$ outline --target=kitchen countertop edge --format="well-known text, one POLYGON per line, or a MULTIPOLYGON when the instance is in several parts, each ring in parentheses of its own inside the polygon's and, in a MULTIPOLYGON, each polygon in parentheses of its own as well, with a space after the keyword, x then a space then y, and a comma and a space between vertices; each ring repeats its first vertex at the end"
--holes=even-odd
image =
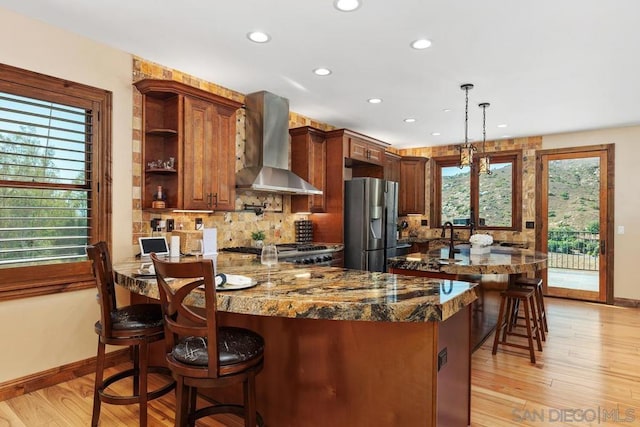
MULTIPOLYGON (((217 310, 233 313, 277 317, 361 321, 398 322, 419 322, 444 321, 477 299, 477 283, 369 272, 322 266, 295 266, 283 263, 272 269, 271 277, 278 285, 269 289, 262 285, 267 269, 254 259, 234 256, 224 260, 225 256, 219 255, 220 271, 230 274, 243 274, 257 281, 257 286, 243 290, 217 291, 217 310)), ((157 299, 159 295, 155 279, 133 277, 140 266, 140 260, 114 264, 115 278, 117 283, 134 293, 157 299)), ((194 306, 204 306, 204 291, 191 292, 188 303, 194 306)))

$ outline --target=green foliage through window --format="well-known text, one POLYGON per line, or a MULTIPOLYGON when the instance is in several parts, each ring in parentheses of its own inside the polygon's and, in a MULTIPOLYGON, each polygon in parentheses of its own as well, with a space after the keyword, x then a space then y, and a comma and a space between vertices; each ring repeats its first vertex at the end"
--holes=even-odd
POLYGON ((83 109, 0 92, 0 266, 32 265, 55 262, 75 261, 85 258, 84 248, 89 241, 91 222, 91 125, 91 112, 83 109))

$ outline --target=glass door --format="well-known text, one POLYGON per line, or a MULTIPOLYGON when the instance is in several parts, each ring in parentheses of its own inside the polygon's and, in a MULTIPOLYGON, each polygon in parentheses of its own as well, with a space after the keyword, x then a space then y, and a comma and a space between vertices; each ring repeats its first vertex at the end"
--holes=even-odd
POLYGON ((613 190, 609 185, 609 153, 606 148, 596 149, 585 147, 585 149, 555 150, 547 150, 538 154, 539 169, 541 173, 538 179, 540 200, 539 219, 538 250, 548 253, 548 267, 546 271, 545 290, 546 295, 602 302, 606 302, 609 295, 613 295, 610 285, 612 274, 608 272, 609 253, 613 253, 609 219, 613 217, 609 206, 613 190))

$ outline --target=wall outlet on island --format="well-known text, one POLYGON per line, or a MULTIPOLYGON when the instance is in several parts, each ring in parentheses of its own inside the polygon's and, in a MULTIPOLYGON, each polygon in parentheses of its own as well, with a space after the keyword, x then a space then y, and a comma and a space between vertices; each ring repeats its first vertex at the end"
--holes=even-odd
POLYGON ((445 348, 441 350, 438 354, 438 371, 440 371, 440 369, 446 365, 447 361, 447 349, 445 346, 445 348))
POLYGON ((421 222, 421 226, 428 226, 428 220, 424 219, 422 219, 421 222))

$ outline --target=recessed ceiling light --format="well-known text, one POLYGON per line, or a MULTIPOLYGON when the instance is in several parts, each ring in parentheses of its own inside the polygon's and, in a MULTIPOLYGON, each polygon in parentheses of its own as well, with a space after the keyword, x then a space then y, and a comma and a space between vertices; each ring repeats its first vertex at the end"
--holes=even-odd
POLYGON ((409 123, 413 123, 417 120, 414 118, 406 118, 405 117, 404 122, 409 123))
POLYGON ((378 104, 382 102, 382 99, 378 98, 371 98, 367 100, 367 101, 372 104, 378 104))
POLYGON ((505 128, 509 125, 505 124, 500 124, 496 126, 499 128, 505 128))
POLYGON ((318 75, 319 76, 326 76, 331 74, 332 72, 330 69, 321 67, 313 70, 314 74, 318 75))
POLYGON ((446 108, 441 111, 445 112, 450 112, 453 110, 446 108))
POLYGON ((442 134, 439 132, 432 132, 431 135, 434 136, 439 136, 442 134))
POLYGON ((247 36, 250 40, 256 43, 265 43, 269 41, 271 37, 267 34, 263 32, 258 31, 254 31, 249 33, 248 32, 247 36))
POLYGON ((357 9, 361 6, 361 1, 359 0, 335 0, 334 3, 334 7, 339 10, 341 11, 348 12, 353 11, 357 9))
POLYGON ((430 47, 432 43, 430 40, 426 39, 420 39, 413 41, 410 46, 416 50, 420 50, 425 49, 430 47))

